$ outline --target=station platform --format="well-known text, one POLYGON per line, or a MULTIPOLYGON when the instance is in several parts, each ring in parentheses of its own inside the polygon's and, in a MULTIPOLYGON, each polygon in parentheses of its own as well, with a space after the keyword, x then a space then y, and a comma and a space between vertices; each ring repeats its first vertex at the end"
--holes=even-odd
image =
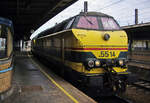
POLYGON ((148 50, 140 50, 142 51, 139 50, 135 51, 137 50, 130 52, 129 53, 128 57, 130 61, 129 61, 128 65, 133 66, 140 68, 146 69, 150 70, 150 51, 148 50))
POLYGON ((47 67, 42 64, 35 58, 30 54, 27 52, 16 52, 15 55, 14 70, 13 77, 12 88, 14 88, 14 91, 12 95, 3 101, 3 103, 96 103, 93 99, 89 97, 82 92, 60 77, 55 74, 47 67))

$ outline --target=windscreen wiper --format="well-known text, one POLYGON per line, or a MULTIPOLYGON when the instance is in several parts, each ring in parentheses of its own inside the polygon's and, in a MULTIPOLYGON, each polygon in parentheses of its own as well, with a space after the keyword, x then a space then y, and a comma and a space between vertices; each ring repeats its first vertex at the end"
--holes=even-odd
POLYGON ((93 24, 93 23, 85 17, 87 17, 85 14, 84 16, 87 22, 91 24, 92 26, 93 24))

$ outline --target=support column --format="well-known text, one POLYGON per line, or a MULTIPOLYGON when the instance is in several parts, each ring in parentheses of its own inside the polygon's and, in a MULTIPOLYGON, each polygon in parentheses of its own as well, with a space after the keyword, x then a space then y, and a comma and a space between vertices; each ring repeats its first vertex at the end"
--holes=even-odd
POLYGON ((148 45, 148 41, 146 41, 146 50, 150 49, 148 48, 149 46, 148 45))

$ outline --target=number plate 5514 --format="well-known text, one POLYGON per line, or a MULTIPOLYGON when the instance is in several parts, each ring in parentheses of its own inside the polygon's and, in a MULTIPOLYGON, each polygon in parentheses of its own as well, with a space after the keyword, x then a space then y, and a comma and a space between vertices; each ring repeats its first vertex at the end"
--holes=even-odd
POLYGON ((99 57, 115 57, 116 56, 115 51, 101 51, 99 57))

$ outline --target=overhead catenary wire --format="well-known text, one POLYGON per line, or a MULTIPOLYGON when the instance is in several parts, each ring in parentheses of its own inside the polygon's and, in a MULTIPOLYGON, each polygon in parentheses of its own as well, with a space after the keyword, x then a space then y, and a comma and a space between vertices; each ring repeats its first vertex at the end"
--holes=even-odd
POLYGON ((121 0, 114 2, 105 6, 99 9, 101 10, 105 9, 109 7, 117 4, 123 1, 126 1, 124 0, 121 0))
MULTIPOLYGON (((101 10, 105 10, 103 9, 107 10, 109 7, 109 9, 112 8, 117 8, 117 11, 123 11, 121 12, 116 15, 111 15, 114 16, 115 16, 118 21, 119 19, 119 23, 122 24, 124 24, 121 22, 126 22, 127 21, 131 23, 132 24, 133 23, 134 25, 135 14, 134 9, 137 8, 139 9, 139 14, 138 12, 140 23, 142 21, 143 22, 143 20, 140 19, 142 18, 146 18, 147 19, 149 17, 148 13, 150 11, 146 10, 150 8, 149 6, 146 6, 145 8, 145 2, 146 4, 149 0, 138 1, 140 2, 136 1, 138 2, 133 4, 137 5, 133 8, 126 9, 128 8, 126 7, 124 7, 120 9, 116 7, 119 5, 115 5, 122 2, 123 1, 125 0, 118 0, 120 1, 112 2, 109 4, 99 9, 101 10), (128 10, 130 10, 131 11, 129 15, 126 14, 130 11, 128 10), (139 6, 144 5, 141 7, 139 6), (148 17, 144 17, 147 16, 148 16, 148 17), (126 15, 123 15, 124 14, 126 15)), ((110 14, 112 13, 110 12, 109 12, 110 14)))

